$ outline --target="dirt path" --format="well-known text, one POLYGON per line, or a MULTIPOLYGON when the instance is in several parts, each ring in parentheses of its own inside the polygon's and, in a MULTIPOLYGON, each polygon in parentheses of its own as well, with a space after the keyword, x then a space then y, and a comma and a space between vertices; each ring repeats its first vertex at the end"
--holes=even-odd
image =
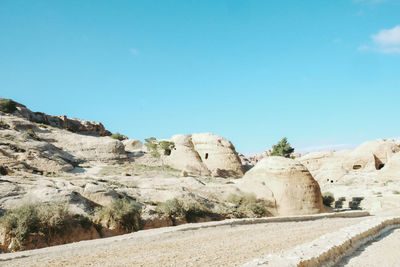
POLYGON ((400 262, 400 229, 395 229, 384 234, 378 238, 373 242, 366 245, 360 248, 352 255, 344 260, 340 265, 341 266, 382 266, 399 266, 400 262))
POLYGON ((144 266, 236 266, 256 258, 301 244, 312 240, 326 233, 338 230, 343 227, 355 224, 368 218, 360 217, 358 218, 338 218, 322 219, 311 221, 293 222, 267 223, 248 225, 226 226, 166 233, 154 234, 154 230, 138 232, 124 239, 123 236, 114 240, 101 239, 43 249, 30 252, 22 258, 4 261, 0 261, 0 265, 15 266, 144 266))

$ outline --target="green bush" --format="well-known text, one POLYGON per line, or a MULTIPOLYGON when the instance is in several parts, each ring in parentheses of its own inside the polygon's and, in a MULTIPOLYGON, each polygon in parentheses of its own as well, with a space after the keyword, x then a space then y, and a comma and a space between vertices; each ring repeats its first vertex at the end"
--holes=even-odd
POLYGON ((287 139, 285 136, 282 140, 272 147, 273 149, 271 153, 271 156, 280 156, 289 158, 292 153, 294 152, 294 148, 291 147, 290 143, 288 143, 287 139))
POLYGON ((160 155, 158 151, 158 146, 156 138, 152 137, 145 139, 145 145, 153 157, 158 158, 160 157, 160 155))
POLYGON ((230 212, 236 217, 242 218, 245 217, 259 217, 266 216, 270 215, 266 208, 271 205, 263 200, 257 199, 254 194, 243 194, 245 195, 230 194, 227 199, 227 201, 235 205, 230 212))
POLYGON ((110 137, 117 140, 122 141, 126 139, 127 138, 123 135, 117 132, 117 133, 112 134, 110 137))
POLYGON ((184 210, 182 202, 175 198, 168 200, 165 202, 159 204, 156 209, 156 212, 162 215, 164 215, 170 217, 185 217, 185 210, 184 210))
POLYGON ((175 146, 174 142, 167 141, 163 141, 157 142, 156 138, 152 137, 145 139, 145 145, 152 156, 156 158, 160 158, 161 154, 160 156, 159 150, 163 150, 163 154, 167 156, 170 155, 172 150, 175 146))
POLYGON ((86 228, 90 227, 91 221, 89 226, 86 217, 86 225, 83 225, 83 215, 78 218, 70 213, 66 205, 59 203, 47 203, 34 204, 30 203, 20 206, 20 207, 6 212, 4 216, 0 218, 0 223, 11 236, 14 240, 16 244, 16 248, 22 248, 28 240, 28 237, 32 234, 39 233, 43 234, 48 243, 51 241, 55 234, 62 236, 68 233, 76 224, 80 224, 86 228))
POLYGON ((174 142, 166 141, 161 141, 159 142, 159 146, 163 151, 164 149, 164 155, 170 155, 171 153, 171 151, 175 146, 174 142))
POLYGON ((96 209, 94 216, 96 222, 107 225, 108 227, 122 230, 126 232, 131 232, 140 230, 141 222, 141 208, 137 202, 133 201, 123 198, 114 201, 110 204, 104 207, 96 209))
POLYGON ((335 200, 333 193, 329 192, 326 192, 322 194, 322 197, 323 203, 325 206, 329 206, 330 207, 335 200))
POLYGON ((14 113, 12 112, 16 111, 16 107, 17 103, 10 99, 0 99, 0 111, 7 113, 14 113))
POLYGON ((176 197, 165 202, 159 204, 156 209, 156 212, 163 216, 167 216, 173 220, 173 221, 177 218, 184 218, 188 222, 196 222, 198 218, 201 218, 211 214, 211 212, 205 205, 194 200, 186 200, 188 201, 178 200, 176 197))

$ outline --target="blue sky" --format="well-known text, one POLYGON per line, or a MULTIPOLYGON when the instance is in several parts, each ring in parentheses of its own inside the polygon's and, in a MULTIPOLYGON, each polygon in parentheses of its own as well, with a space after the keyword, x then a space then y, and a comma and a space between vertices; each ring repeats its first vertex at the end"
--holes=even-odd
POLYGON ((88 1, 39 1, 0 0, 0 96, 13 99, 26 105, 33 110, 102 122, 109 130, 142 140, 147 137, 166 138, 178 133, 209 132, 221 135, 232 141, 238 151, 247 154, 266 150, 285 135, 298 151, 319 150, 331 147, 338 149, 355 145, 367 140, 400 136, 399 107, 400 87, 400 1, 396 0, 230 1, 215 0, 189 1, 88 1))

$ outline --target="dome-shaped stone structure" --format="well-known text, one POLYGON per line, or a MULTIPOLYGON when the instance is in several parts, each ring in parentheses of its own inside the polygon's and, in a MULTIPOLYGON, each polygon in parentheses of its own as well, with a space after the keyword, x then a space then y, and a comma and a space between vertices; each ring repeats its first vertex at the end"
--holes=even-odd
POLYGON ((246 173, 238 187, 243 191, 256 194, 257 197, 265 199, 275 203, 275 212, 271 211, 273 214, 282 215, 313 214, 323 212, 324 210, 321 193, 319 185, 304 165, 297 161, 292 159, 281 157, 269 157, 263 159, 254 167, 246 173))

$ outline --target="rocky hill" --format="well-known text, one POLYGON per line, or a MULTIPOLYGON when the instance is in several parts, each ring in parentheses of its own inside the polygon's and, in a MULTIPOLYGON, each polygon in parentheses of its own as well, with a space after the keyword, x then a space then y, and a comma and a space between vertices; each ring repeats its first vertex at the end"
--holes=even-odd
POLYGON ((199 133, 188 135, 176 135, 167 140, 148 139, 144 142, 109 133, 101 123, 50 115, 31 111, 22 104, 6 102, 0 101, 0 212, 0 250, 6 252, 48 246, 82 240, 116 235, 144 229, 229 218, 253 217, 319 213, 336 207, 340 209, 352 208, 381 209, 398 205, 400 186, 399 144, 392 140, 380 140, 369 142, 352 151, 311 153, 291 159, 272 157, 266 152, 259 156, 247 158, 237 152, 231 142, 225 138, 209 133, 199 133), (328 191, 336 195, 336 200, 330 208, 322 206, 322 194, 328 191), (28 229, 21 227, 24 223, 30 225, 28 229))

